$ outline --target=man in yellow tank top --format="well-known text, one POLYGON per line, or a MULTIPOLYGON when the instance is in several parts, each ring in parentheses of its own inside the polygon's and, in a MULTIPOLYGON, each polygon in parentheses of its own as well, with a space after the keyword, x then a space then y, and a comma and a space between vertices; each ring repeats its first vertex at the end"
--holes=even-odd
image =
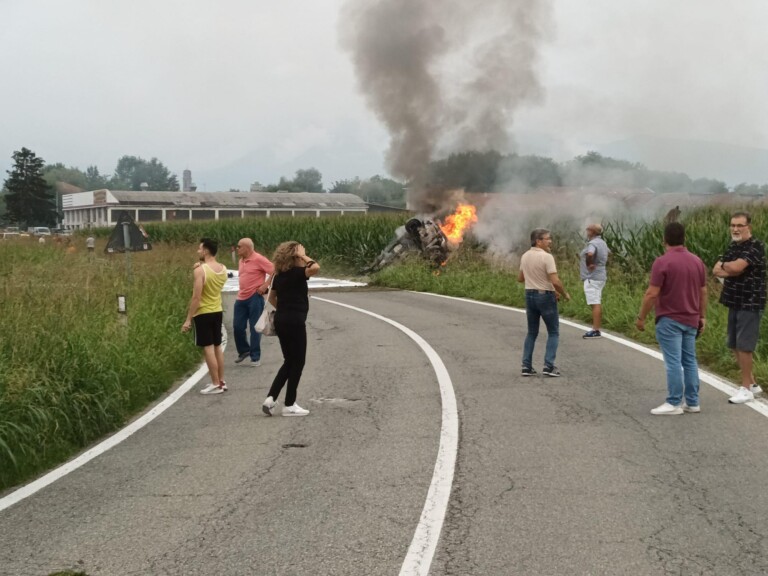
POLYGON ((223 311, 221 293, 227 278, 227 268, 216 261, 218 246, 217 242, 208 238, 202 238, 198 248, 199 263, 195 265, 193 272, 193 293, 189 304, 187 316, 182 328, 182 332, 188 332, 194 322, 195 330, 195 344, 203 349, 205 359, 211 378, 211 383, 201 390, 201 394, 218 394, 226 391, 227 387, 224 381, 224 366, 222 345, 222 323, 223 311))

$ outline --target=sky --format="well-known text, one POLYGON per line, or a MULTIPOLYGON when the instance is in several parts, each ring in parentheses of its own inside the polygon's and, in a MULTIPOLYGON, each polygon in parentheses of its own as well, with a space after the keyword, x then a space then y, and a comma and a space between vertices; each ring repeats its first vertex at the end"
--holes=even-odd
MULTIPOLYGON (((391 137, 381 111, 358 81, 354 49, 347 40, 362 18, 353 19, 345 0, 194 0, 0 0, 0 20, 5 24, 0 40, 0 168, 4 177, 14 151, 27 146, 47 162, 84 168, 95 164, 103 174, 111 174, 120 156, 158 157, 174 174, 189 168, 199 190, 248 189, 252 182, 271 184, 301 168, 317 167, 327 187, 344 178, 391 175, 386 159, 391 137)), ((566 160, 590 150, 611 150, 611 146, 642 137, 653 142, 708 142, 768 154, 768 115, 762 110, 768 99, 768 5, 762 0, 671 2, 659 0, 520 0, 519 26, 534 26, 539 33, 525 52, 536 90, 506 111, 503 128, 513 150, 566 160)), ((499 0, 443 1, 460 16, 447 30, 456 45, 484 36, 484 20, 478 17, 472 30, 458 25, 469 17, 466 6, 481 12, 499 0)), ((445 59, 441 65, 460 75, 483 63, 445 59)), ((689 170, 701 172, 695 176, 721 177, 712 161, 694 161, 689 170)), ((348 0, 359 14, 376 3, 372 0, 348 0)), ((657 163, 665 161, 664 144, 651 144, 657 163)), ((397 6, 402 0, 380 0, 397 6)))

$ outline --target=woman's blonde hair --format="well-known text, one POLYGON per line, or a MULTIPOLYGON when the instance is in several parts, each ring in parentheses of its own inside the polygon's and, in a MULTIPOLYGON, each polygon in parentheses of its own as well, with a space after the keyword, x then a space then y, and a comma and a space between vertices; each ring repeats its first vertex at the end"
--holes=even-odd
POLYGON ((287 241, 280 244, 275 251, 272 260, 275 266, 276 272, 284 272, 290 269, 294 266, 295 258, 297 249, 300 243, 296 241, 287 241))

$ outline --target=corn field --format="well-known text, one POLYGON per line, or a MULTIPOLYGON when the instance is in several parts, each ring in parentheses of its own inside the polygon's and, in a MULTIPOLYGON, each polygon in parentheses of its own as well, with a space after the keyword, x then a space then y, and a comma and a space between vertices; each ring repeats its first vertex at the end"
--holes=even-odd
POLYGON ((358 270, 373 261, 392 238, 397 227, 405 223, 408 217, 401 214, 382 214, 378 215, 351 215, 339 217, 319 218, 309 216, 257 218, 193 222, 147 223, 144 227, 152 241, 174 245, 196 243, 203 237, 215 238, 220 244, 220 252, 226 249, 245 236, 253 239, 256 250, 270 258, 277 245, 286 240, 295 240, 303 244, 313 256, 327 263, 331 262, 358 270))

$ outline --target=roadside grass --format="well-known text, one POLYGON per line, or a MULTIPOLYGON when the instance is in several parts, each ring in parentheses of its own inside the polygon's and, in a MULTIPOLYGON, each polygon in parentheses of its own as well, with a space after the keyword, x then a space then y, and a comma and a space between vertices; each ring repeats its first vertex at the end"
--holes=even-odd
POLYGON ((132 282, 128 284, 124 255, 88 255, 83 249, 71 254, 53 245, 1 245, 0 250, 3 266, 0 275, 0 466, 0 490, 8 488, 63 461, 98 438, 117 429, 199 362, 199 354, 190 338, 179 333, 191 288, 190 271, 195 258, 194 249, 174 250, 161 247, 151 252, 131 255, 132 282), (126 294, 129 314, 125 325, 117 313, 117 293, 126 294))
MULTIPOLYGON (((191 271, 198 239, 207 235, 222 243, 218 259, 229 267, 234 267, 227 247, 243 237, 253 237, 258 251, 270 257, 278 243, 291 238, 302 242, 322 266, 322 274, 359 278, 359 270, 372 262, 409 216, 389 214, 332 218, 279 218, 146 224, 154 250, 130 255, 130 283, 124 255, 102 254, 110 229, 97 230, 97 253, 87 254, 84 234, 74 235, 71 246, 20 241, 0 243, 0 406, 0 492, 61 463, 106 434, 118 429, 202 361, 190 337, 179 332, 191 291, 191 271), (127 325, 117 313, 117 293, 127 295, 127 325)), ((371 284, 464 297, 524 308, 524 288, 516 282, 517 265, 499 260, 491 261, 480 244, 469 238, 438 274, 417 255, 390 266, 370 278, 371 284)), ((605 237, 613 252, 604 299, 603 328, 655 347, 652 321, 642 334, 633 325, 647 281, 650 263, 662 252, 660 224, 607 222, 605 237)), ((560 274, 574 300, 561 304, 561 315, 589 323, 591 318, 578 277, 577 255, 582 243, 577 222, 537 222, 554 230, 560 274)), ((726 309, 717 303, 720 285, 712 280, 707 328, 697 344, 701 365, 729 379, 737 378, 737 365, 725 345, 726 309)), ((687 215, 688 247, 711 267, 727 245, 728 211, 709 208, 687 215)), ((761 339, 755 355, 755 372, 759 382, 768 380, 768 338, 761 339)), ((754 235, 768 239, 768 209, 753 210, 754 235)), ((526 246, 526 238, 517 238, 514 245, 526 246)))

